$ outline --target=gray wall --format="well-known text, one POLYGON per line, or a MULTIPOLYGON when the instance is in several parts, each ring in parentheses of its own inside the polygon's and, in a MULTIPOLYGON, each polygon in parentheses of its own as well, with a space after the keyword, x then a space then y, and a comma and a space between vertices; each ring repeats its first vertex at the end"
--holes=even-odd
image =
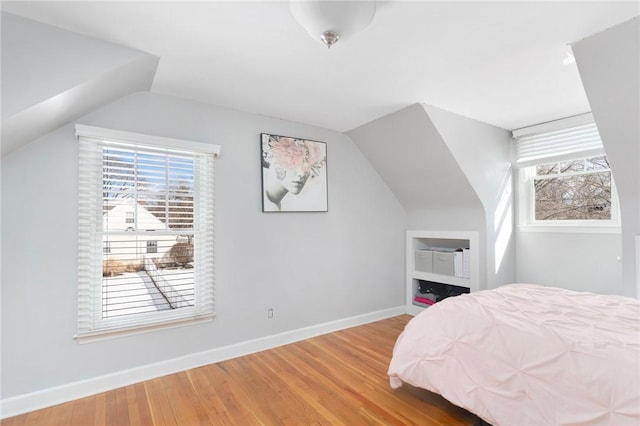
POLYGON ((622 283, 618 292, 623 295, 640 297, 637 289, 636 270, 636 259, 640 254, 636 253, 635 236, 640 235, 640 17, 636 18, 579 41, 572 45, 582 80, 611 165, 620 200, 622 227, 622 283))
POLYGON ((517 237, 517 281, 522 282, 555 286, 577 291, 588 291, 603 294, 620 294, 620 284, 622 280, 622 271, 618 257, 620 253, 620 234, 611 234, 518 232, 517 237))
POLYGON ((407 210, 407 228, 416 230, 477 231, 480 236, 480 289, 491 288, 515 281, 515 246, 512 232, 513 214, 512 204, 513 196, 510 166, 511 150, 510 133, 504 130, 424 104, 415 104, 347 132, 378 171, 407 210))
POLYGON ((216 317, 212 322, 81 345, 72 339, 76 325, 77 211, 77 144, 71 124, 19 148, 2 159, 2 397, 5 398, 299 328, 402 305, 404 301, 404 231, 407 220, 402 206, 349 138, 338 132, 147 93, 138 93, 119 100, 81 119, 77 122, 128 131, 220 144, 223 152, 217 164, 216 317), (268 132, 328 142, 329 213, 261 213, 259 132, 268 132), (275 308, 275 318, 267 321, 267 308, 275 308))
POLYGON ((545 233, 517 231, 517 281, 554 285, 571 289, 629 296, 640 296, 637 289, 635 236, 640 234, 640 54, 640 20, 636 18, 574 43, 572 47, 583 84, 608 157, 610 161, 620 200, 622 234, 572 233, 545 233))
POLYGON ((511 165, 512 141, 509 131, 455 114, 430 105, 423 104, 425 110, 460 167, 481 203, 483 210, 475 214, 484 219, 481 228, 485 241, 484 250, 487 256, 480 268, 486 279, 486 288, 494 288, 507 283, 512 283, 515 278, 515 238, 513 233, 514 219, 514 196, 511 165))
MULTIPOLYGON (((516 282, 549 285, 579 291, 588 291, 603 294, 624 294, 622 286, 621 243, 621 235, 617 233, 569 232, 547 232, 515 227, 516 243, 516 282)), ((518 178, 514 172, 514 179, 518 178)))

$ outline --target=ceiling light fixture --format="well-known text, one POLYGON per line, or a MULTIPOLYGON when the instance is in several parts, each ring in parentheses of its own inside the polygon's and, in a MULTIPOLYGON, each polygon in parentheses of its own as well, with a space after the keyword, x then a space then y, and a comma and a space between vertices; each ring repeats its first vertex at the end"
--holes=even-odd
POLYGON ((291 0, 290 5, 290 11, 298 23, 315 39, 319 39, 329 48, 339 40, 348 38, 367 27, 373 19, 376 10, 375 1, 345 1, 291 0))

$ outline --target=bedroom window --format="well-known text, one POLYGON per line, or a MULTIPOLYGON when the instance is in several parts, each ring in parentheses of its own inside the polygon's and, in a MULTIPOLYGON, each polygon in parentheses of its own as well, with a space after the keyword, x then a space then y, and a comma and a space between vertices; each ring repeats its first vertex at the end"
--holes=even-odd
POLYGON ((560 230, 616 232, 619 226, 617 195, 610 166, 596 126, 590 114, 586 114, 514 131, 519 181, 519 225, 530 230, 560 230))
POLYGON ((211 319, 214 313, 213 285, 214 273, 213 250, 214 186, 214 159, 219 153, 219 146, 150 136, 80 125, 75 125, 79 143, 79 237, 78 280, 78 329, 76 337, 83 341, 92 340, 164 326, 211 319))

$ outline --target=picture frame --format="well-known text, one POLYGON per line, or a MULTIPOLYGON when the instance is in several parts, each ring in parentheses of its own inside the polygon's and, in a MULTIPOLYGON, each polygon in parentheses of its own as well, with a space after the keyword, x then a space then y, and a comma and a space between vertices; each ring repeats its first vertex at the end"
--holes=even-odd
POLYGON ((261 174, 262 212, 328 212, 327 147, 327 143, 306 139, 265 133, 261 133, 260 137, 261 153, 261 174))

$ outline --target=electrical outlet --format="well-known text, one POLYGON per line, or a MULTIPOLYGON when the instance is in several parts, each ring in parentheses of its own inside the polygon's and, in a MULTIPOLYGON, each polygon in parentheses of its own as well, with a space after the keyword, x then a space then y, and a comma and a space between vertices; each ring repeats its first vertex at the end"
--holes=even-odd
POLYGON ((268 318, 273 318, 274 314, 274 310, 271 308, 269 308, 268 311, 268 318))

